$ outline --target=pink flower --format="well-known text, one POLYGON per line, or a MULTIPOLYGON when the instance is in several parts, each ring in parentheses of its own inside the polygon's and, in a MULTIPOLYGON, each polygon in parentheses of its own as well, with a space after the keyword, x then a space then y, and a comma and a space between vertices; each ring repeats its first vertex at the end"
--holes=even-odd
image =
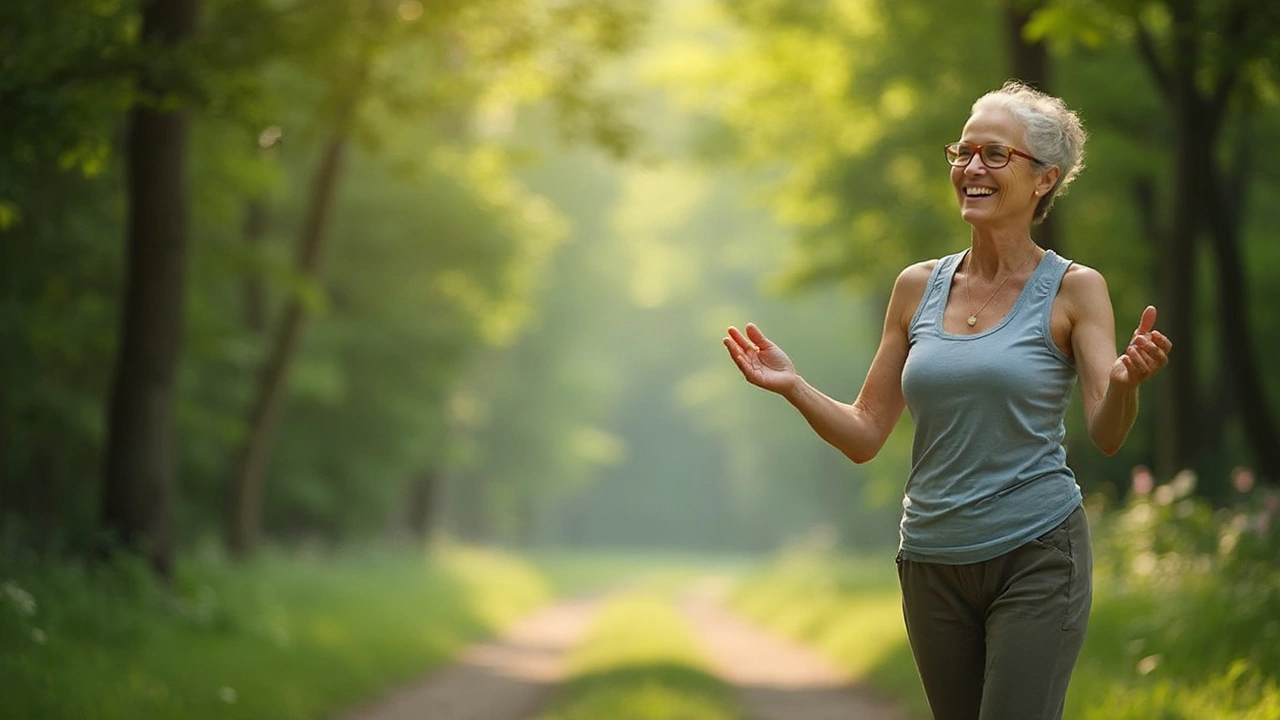
POLYGON ((1233 485, 1237 492, 1244 494, 1249 492, 1254 487, 1256 479, 1252 469, 1244 466, 1238 466, 1231 471, 1231 480, 1233 485))
POLYGON ((1144 496, 1150 494, 1153 489, 1155 484, 1154 477, 1150 469, 1144 465, 1138 465, 1132 469, 1131 474, 1132 492, 1137 495, 1144 496))

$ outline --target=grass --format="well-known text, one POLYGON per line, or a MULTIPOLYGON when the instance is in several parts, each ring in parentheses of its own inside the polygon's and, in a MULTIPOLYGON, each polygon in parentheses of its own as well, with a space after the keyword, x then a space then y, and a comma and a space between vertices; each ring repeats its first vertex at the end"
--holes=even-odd
POLYGON ((493 553, 455 548, 429 555, 373 553, 318 559, 270 555, 243 566, 190 560, 183 563, 174 590, 156 586, 141 567, 127 562, 91 569, 75 566, 6 562, 0 565, 0 677, 4 678, 5 717, 92 720, 166 718, 316 718, 374 695, 450 659, 464 645, 489 633, 550 597, 550 587, 529 565, 493 553))
POLYGON ((1083 720, 1280 720, 1280 566, 1280 534, 1269 528, 1280 498, 1274 491, 1242 499, 1234 508, 1215 508, 1187 496, 1191 487, 1176 480, 1148 498, 1141 497, 1104 517, 1094 538, 1097 553, 1094 607, 1087 639, 1067 700, 1067 717, 1083 720))
POLYGON ((607 600, 583 643, 570 657, 570 679, 558 690, 550 707, 537 720, 736 720, 742 716, 729 687, 709 672, 686 620, 673 605, 668 594, 638 588, 607 600))

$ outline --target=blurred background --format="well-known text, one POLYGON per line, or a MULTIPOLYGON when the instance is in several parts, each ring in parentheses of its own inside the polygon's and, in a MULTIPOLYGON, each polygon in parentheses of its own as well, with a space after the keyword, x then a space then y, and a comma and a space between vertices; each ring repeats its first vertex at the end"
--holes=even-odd
MULTIPOLYGON (((957 137, 975 97, 1016 77, 1066 99, 1090 131, 1085 171, 1035 239, 1107 276, 1123 343, 1149 303, 1178 347, 1169 368, 1143 391, 1143 410, 1125 448, 1109 459, 1090 447, 1076 407, 1068 423, 1068 457, 1098 517, 1149 501, 1170 522, 1198 518, 1184 545, 1118 550, 1126 558, 1218 556, 1252 536, 1270 564, 1280 464, 1280 366, 1270 359, 1280 336, 1280 250, 1272 230, 1280 220, 1280 5, 1268 0, 167 0, 27 0, 0 7, 0 547, 11 631, 25 639, 56 625, 19 601, 84 594, 102 563, 132 563, 127 587, 176 587, 182 607, 236 607, 213 578, 253 572, 265 556, 341 558, 351 548, 491 547, 515 553, 640 552, 765 557, 796 544, 892 558, 911 439, 907 417, 876 461, 856 467, 819 441, 785 402, 745 385, 719 343, 726 326, 755 321, 789 352, 807 379, 836 398, 853 399, 876 347, 889 289, 904 265, 967 247, 940 148, 957 137)), ((1246 596, 1261 603, 1246 637, 1280 639, 1276 573, 1253 564, 1246 596)), ((1280 667, 1274 645, 1226 654, 1271 681, 1280 667)), ((31 654, 8 661, 53 688, 56 674, 31 654)))

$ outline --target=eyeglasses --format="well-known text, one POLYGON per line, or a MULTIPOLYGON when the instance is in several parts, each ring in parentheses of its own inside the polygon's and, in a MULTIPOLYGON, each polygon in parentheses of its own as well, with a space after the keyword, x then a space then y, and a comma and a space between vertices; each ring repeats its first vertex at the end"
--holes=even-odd
POLYGON ((963 167, 968 165, 976 153, 988 169, 997 169, 1006 166, 1015 154, 1043 165, 1049 164, 1015 148, 1007 145, 992 143, 981 145, 964 142, 954 142, 944 146, 944 152, 948 163, 953 166, 963 167))

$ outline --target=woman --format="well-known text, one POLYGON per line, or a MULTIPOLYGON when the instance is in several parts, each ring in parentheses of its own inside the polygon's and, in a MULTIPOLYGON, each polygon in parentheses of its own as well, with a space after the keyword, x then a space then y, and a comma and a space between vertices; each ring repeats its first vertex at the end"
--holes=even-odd
POLYGON ((1147 306, 1124 353, 1115 352, 1113 311, 1103 275, 1037 246, 1030 233, 1082 167, 1085 133, 1077 116, 1059 100, 1015 81, 977 100, 959 141, 944 147, 961 216, 971 227, 969 249, 905 268, 895 281, 879 346, 860 393, 851 405, 836 401, 804 382, 785 353, 754 325, 729 329, 724 345, 748 382, 786 397, 822 438, 859 464, 875 457, 907 406, 915 422, 912 462, 906 485, 898 566, 908 638, 935 719, 1025 720, 1061 717, 1068 681, 1083 641, 1091 599, 1091 550, 1080 490, 1065 459, 1063 418, 1078 377, 1090 440, 1106 455, 1118 451, 1138 413, 1138 387, 1166 364, 1172 342, 1154 328, 1157 309, 1147 306))

